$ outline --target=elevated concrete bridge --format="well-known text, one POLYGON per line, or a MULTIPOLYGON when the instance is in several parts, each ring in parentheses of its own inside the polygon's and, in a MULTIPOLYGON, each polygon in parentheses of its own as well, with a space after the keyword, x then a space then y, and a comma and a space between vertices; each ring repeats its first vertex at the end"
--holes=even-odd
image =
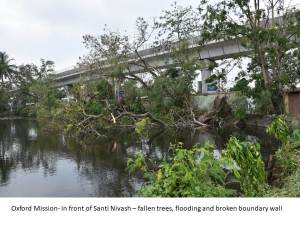
MULTIPOLYGON (((239 40, 235 39, 209 43, 203 46, 199 45, 200 38, 198 37, 189 41, 189 45, 188 48, 194 53, 196 52, 201 70, 202 80, 202 93, 207 93, 207 85, 205 81, 211 74, 210 70, 208 69, 212 62, 216 60, 224 59, 247 54, 251 51, 242 46, 239 40)), ((174 61, 171 56, 171 52, 167 50, 162 46, 145 49, 140 51, 139 50, 139 54, 148 65, 153 68, 159 69, 163 69, 169 66, 174 65, 174 61)), ((70 68, 61 72, 57 72, 54 79, 56 87, 62 87, 70 85, 81 80, 91 80, 100 78, 101 74, 94 73, 94 72, 84 68, 70 68)), ((129 69, 124 70, 123 73, 129 73, 136 74, 143 73, 147 72, 143 66, 139 66, 140 60, 137 56, 134 56, 128 61, 129 65, 129 69)), ((109 68, 110 64, 106 67, 109 68)))
MULTIPOLYGON (((220 60, 249 54, 252 50, 243 47, 239 39, 223 40, 215 41, 202 45, 199 44, 201 36, 190 39, 188 42, 188 49, 198 57, 201 70, 202 82, 202 93, 204 94, 209 92, 207 83, 204 81, 211 75, 211 71, 208 69, 212 62, 216 60, 220 60)), ((59 72, 57 72, 54 78, 56 88, 57 87, 62 87, 69 86, 78 81, 82 80, 84 81, 98 79, 103 75, 85 68, 74 68, 76 67, 59 72)), ((150 67, 158 69, 164 69, 171 65, 174 65, 174 61, 171 56, 171 52, 162 45, 158 47, 151 47, 137 52, 150 67)), ((141 60, 136 54, 132 54, 132 57, 126 62, 129 64, 129 68, 123 71, 123 73, 137 74, 146 72, 145 67, 141 65, 141 60)), ((275 18, 276 22, 282 24, 284 19, 280 17, 275 18)), ((107 65, 106 68, 112 67, 111 65, 107 65)))

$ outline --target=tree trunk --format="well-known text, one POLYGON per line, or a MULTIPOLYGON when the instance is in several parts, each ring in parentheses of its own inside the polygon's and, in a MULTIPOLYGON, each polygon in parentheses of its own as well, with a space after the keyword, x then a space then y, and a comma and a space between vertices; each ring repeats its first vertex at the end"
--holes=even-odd
POLYGON ((275 91, 271 92, 272 94, 271 100, 276 114, 279 115, 283 114, 284 112, 284 107, 283 94, 279 91, 277 91, 273 92, 275 91))

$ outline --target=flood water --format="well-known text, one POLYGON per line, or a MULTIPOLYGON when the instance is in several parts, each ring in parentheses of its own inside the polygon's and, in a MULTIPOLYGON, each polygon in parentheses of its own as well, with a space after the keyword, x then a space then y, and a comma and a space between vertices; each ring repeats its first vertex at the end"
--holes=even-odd
POLYGON ((111 197, 134 196, 143 181, 136 177, 129 177, 126 168, 127 158, 133 155, 135 149, 141 149, 144 155, 153 160, 160 160, 169 154, 169 143, 183 142, 186 147, 190 147, 195 144, 208 142, 215 144, 216 148, 221 149, 228 138, 232 134, 252 139, 260 138, 264 150, 263 155, 265 160, 272 151, 272 142, 261 133, 256 132, 237 130, 219 134, 212 131, 178 130, 170 130, 164 131, 154 130, 144 137, 139 137, 133 132, 123 131, 113 132, 103 139, 94 141, 88 145, 79 144, 77 140, 70 140, 58 133, 46 133, 41 130, 39 125, 35 120, 25 119, 2 119, 0 123, 0 197, 7 197, 101 197, 111 197))

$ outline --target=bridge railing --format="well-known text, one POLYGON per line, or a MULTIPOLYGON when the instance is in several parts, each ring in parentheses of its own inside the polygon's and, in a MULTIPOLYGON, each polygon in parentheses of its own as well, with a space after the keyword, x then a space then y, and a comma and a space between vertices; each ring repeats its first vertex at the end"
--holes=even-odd
MULTIPOLYGON (((140 56, 146 56, 153 55, 167 51, 169 51, 172 47, 177 45, 179 42, 177 41, 173 42, 163 41, 159 41, 161 42, 156 43, 158 42, 147 43, 141 46, 139 52, 140 56)), ((55 79, 69 75, 82 72, 85 69, 83 69, 78 66, 73 66, 65 68, 55 71, 55 79)), ((189 39, 188 42, 191 46, 199 45, 201 39, 201 35, 197 36, 194 36, 189 39)), ((300 10, 300 4, 296 4, 290 6, 285 9, 287 10, 291 10, 293 9, 300 10)), ((137 56, 134 54, 132 54, 132 59, 134 60, 137 56)), ((105 59, 100 59, 101 61, 105 61, 105 59)), ((214 41, 213 41, 208 44, 213 43, 214 43, 214 41)), ((279 19, 283 19, 281 18, 276 18, 279 19)), ((201 30, 199 33, 201 34, 201 30)))

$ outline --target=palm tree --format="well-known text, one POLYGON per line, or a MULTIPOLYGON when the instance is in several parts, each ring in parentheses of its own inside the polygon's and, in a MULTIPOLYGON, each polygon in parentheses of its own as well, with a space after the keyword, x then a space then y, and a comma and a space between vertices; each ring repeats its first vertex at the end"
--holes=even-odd
POLYGON ((10 79, 11 80, 16 72, 16 65, 10 63, 15 59, 8 58, 10 57, 4 52, 0 52, 0 78, 2 82, 2 86, 4 84, 4 80, 6 79, 10 79))

